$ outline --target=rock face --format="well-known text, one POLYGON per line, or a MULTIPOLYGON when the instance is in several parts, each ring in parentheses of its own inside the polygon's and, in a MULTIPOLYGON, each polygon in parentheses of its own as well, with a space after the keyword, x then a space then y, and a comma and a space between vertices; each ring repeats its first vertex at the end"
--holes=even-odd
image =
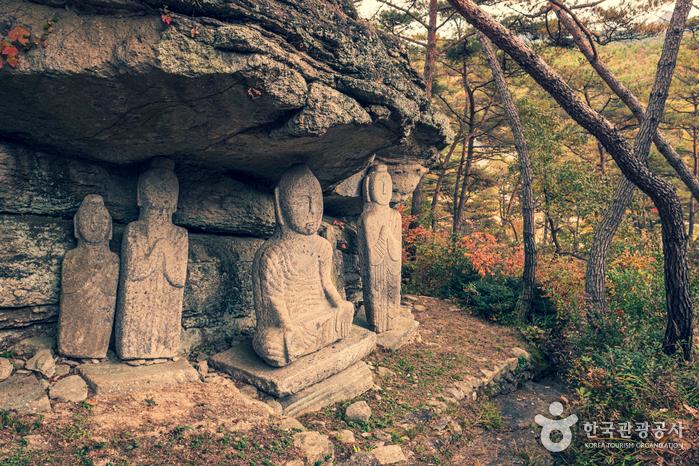
POLYGON ((275 190, 275 205, 277 221, 277 232, 258 250, 253 267, 254 294, 257 322, 253 345, 258 355, 271 365, 279 367, 287 365, 304 356, 317 351, 349 335, 354 315, 354 307, 352 303, 343 299, 333 282, 333 250, 328 241, 317 234, 323 216, 323 200, 319 182, 306 165, 295 165, 285 172, 275 190))
POLYGON ((179 187, 172 162, 167 159, 155 158, 149 169, 139 177, 137 189, 137 203, 141 210, 139 220, 131 223, 126 228, 122 242, 122 260, 115 334, 115 345, 118 355, 123 359, 148 359, 174 357, 179 353, 183 301, 186 278, 188 251, 188 231, 172 224, 172 215, 177 207, 179 187))
POLYGON ((58 335, 58 351, 65 356, 84 358, 106 358, 112 330, 115 309, 119 268, 119 257, 109 250, 109 241, 112 236, 112 224, 111 217, 105 207, 101 196, 92 194, 85 197, 74 219, 74 231, 78 244, 76 248, 67 252, 62 265, 59 330, 58 335))
POLYGON ((37 0, 30 2, 7 0, 0 7, 0 14, 39 32, 50 18, 57 18, 44 49, 39 47, 20 57, 16 70, 4 73, 0 96, 5 110, 0 117, 0 132, 31 145, 39 145, 56 152, 122 164, 147 160, 155 156, 167 156, 179 161, 197 161, 226 170, 233 170, 275 181, 292 160, 307 162, 326 187, 358 171, 371 155, 400 162, 427 160, 436 146, 443 147, 450 135, 444 119, 430 112, 420 80, 397 43, 359 18, 348 0, 273 1, 177 0, 168 2, 171 24, 166 26, 160 18, 160 0, 37 0))
MULTIPOLYGON (((110 249, 119 255, 125 225, 138 220, 137 179, 154 155, 174 159, 181 192, 172 223, 189 231, 189 246, 181 330, 181 351, 218 351, 253 333, 255 325, 251 271, 255 251, 275 230, 273 186, 288 167, 305 162, 317 176, 326 199, 340 199, 327 213, 340 218, 361 213, 360 183, 372 158, 385 162, 394 180, 394 202, 406 197, 435 153, 451 139, 446 119, 435 113, 423 97, 424 87, 397 43, 358 17, 350 0, 168 1, 171 25, 160 18, 162 2, 151 0, 7 0, 0 3, 1 24, 26 26, 37 39, 50 21, 52 26, 45 45, 21 53, 17 67, 0 69, 2 111, 0 119, 0 351, 27 337, 56 334, 61 283, 60 270, 66 252, 76 246, 71 220, 87 194, 100 194, 113 219, 114 229, 110 249)), ((353 218, 332 242, 338 292, 348 300, 361 301, 353 218)))

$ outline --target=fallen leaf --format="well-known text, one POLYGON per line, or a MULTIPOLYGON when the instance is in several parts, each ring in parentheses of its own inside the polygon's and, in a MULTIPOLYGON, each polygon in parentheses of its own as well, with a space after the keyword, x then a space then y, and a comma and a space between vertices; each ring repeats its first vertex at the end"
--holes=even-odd
POLYGON ((687 404, 685 404, 687 403, 683 404, 684 409, 691 415, 696 418, 699 419, 699 410, 693 408, 687 404))

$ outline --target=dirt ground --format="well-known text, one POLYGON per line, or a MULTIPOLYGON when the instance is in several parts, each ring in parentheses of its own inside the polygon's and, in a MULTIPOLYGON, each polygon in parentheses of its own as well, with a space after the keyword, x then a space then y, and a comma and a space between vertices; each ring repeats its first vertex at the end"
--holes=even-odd
MULTIPOLYGON (((293 430, 284 430, 266 405, 241 393, 230 380, 219 374, 212 374, 202 383, 183 384, 176 390, 146 392, 118 397, 93 396, 81 404, 53 403, 53 412, 43 416, 17 416, 3 412, 0 433, 0 465, 61 464, 212 464, 283 465, 302 456, 293 445, 293 430)), ((437 408, 429 405, 430 400, 439 399, 445 387, 467 375, 482 376, 481 369, 492 369, 496 362, 512 357, 511 348, 525 346, 515 331, 472 317, 452 303, 420 296, 416 317, 421 323, 419 340, 397 351, 377 351, 367 359, 374 369, 376 387, 359 398, 369 403, 373 414, 367 423, 344 421, 346 403, 298 418, 305 427, 328 435, 335 443, 335 464, 347 462, 354 453, 385 444, 399 444, 410 464, 487 464, 495 457, 500 464, 512 464, 509 459, 520 459, 516 444, 495 450, 492 442, 507 420, 502 407, 485 399, 437 408), (344 429, 352 431, 356 442, 347 444, 334 439, 334 432, 344 429)))

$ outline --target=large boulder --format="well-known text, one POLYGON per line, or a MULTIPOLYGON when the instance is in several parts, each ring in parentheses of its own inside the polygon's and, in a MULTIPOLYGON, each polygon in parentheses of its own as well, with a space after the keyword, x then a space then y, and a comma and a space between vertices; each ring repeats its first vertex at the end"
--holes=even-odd
MULTIPOLYGON (((345 219, 361 211, 361 181, 364 170, 373 158, 387 163, 394 178, 395 202, 404 199, 412 190, 426 167, 452 136, 445 118, 430 108, 420 79, 397 42, 358 17, 351 0, 4 0, 0 2, 0 39, 15 27, 29 28, 31 38, 45 43, 20 52, 15 67, 5 64, 0 75, 0 351, 24 338, 55 333, 60 289, 60 266, 66 251, 75 246, 72 219, 85 194, 101 194, 115 222, 111 249, 118 253, 123 226, 137 218, 136 187, 138 175, 155 155, 174 158, 180 186, 179 206, 172 221, 190 231, 189 263, 183 313, 182 350, 219 350, 255 328, 250 265, 261 242, 272 234, 275 225, 272 187, 287 166, 306 161, 324 186, 326 214, 345 219)), ((353 302, 362 299, 352 225, 330 219, 325 233, 336 247, 337 282, 353 302)))
POLYGON ((451 136, 444 116, 434 113, 424 95, 424 86, 397 42, 359 18, 350 0, 236 0, 170 0, 166 22, 161 17, 162 0, 4 0, 0 5, 0 24, 26 26, 38 37, 49 20, 53 23, 44 46, 20 53, 17 68, 3 67, 1 92, 0 135, 51 152, 127 165, 157 156, 169 156, 179 162, 198 163, 220 170, 233 171, 271 184, 290 163, 306 161, 326 189, 361 169, 373 155, 394 163, 428 162, 451 136))

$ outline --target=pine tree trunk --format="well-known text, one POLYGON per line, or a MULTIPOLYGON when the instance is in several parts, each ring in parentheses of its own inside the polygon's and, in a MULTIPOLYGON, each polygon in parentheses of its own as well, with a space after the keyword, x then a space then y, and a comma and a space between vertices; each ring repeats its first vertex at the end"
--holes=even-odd
POLYGON ((425 58, 423 70, 423 77, 426 87, 426 96, 429 101, 432 96, 432 91, 434 76, 434 72, 436 57, 437 33, 438 0, 429 0, 428 13, 428 17, 427 38, 425 58))
POLYGON ((534 199, 532 185, 532 172, 528 149, 519 115, 507 86, 502 69, 498 61, 489 39, 479 32, 478 37, 486 56, 504 109, 512 132, 518 157, 521 183, 520 201, 523 221, 524 263, 522 290, 517 306, 518 315, 522 321, 526 320, 531 314, 534 295, 536 275, 536 252, 534 222, 534 199))
MULTIPOLYGON (((428 13, 429 17, 428 21, 426 51, 423 72, 423 78, 425 82, 426 90, 426 96, 429 102, 432 97, 432 92, 434 76, 434 70, 436 58, 437 34, 437 22, 438 4, 437 0, 430 0, 428 13)), ((423 175, 412 194, 411 214, 415 218, 409 227, 414 228, 418 225, 422 210, 422 200, 423 196, 422 189, 423 175)))
MULTIPOLYGON (((669 88, 682 36, 682 29, 677 33, 672 29, 678 25, 671 25, 666 37, 650 99, 648 111, 644 110, 641 103, 626 87, 621 84, 606 66, 599 60, 576 23, 555 5, 557 16, 570 32, 577 45, 599 74, 634 113, 641 125, 634 148, 635 155, 644 161, 648 159, 651 140, 656 139, 657 146, 673 153, 672 157, 680 159, 658 130, 658 127, 669 88)), ((605 288, 606 262, 613 237, 622 221, 626 210, 631 202, 635 186, 624 177, 618 185, 614 198, 596 229, 590 251, 586 273, 585 294, 590 321, 597 329, 601 324, 600 319, 607 311, 606 292, 605 288)))

